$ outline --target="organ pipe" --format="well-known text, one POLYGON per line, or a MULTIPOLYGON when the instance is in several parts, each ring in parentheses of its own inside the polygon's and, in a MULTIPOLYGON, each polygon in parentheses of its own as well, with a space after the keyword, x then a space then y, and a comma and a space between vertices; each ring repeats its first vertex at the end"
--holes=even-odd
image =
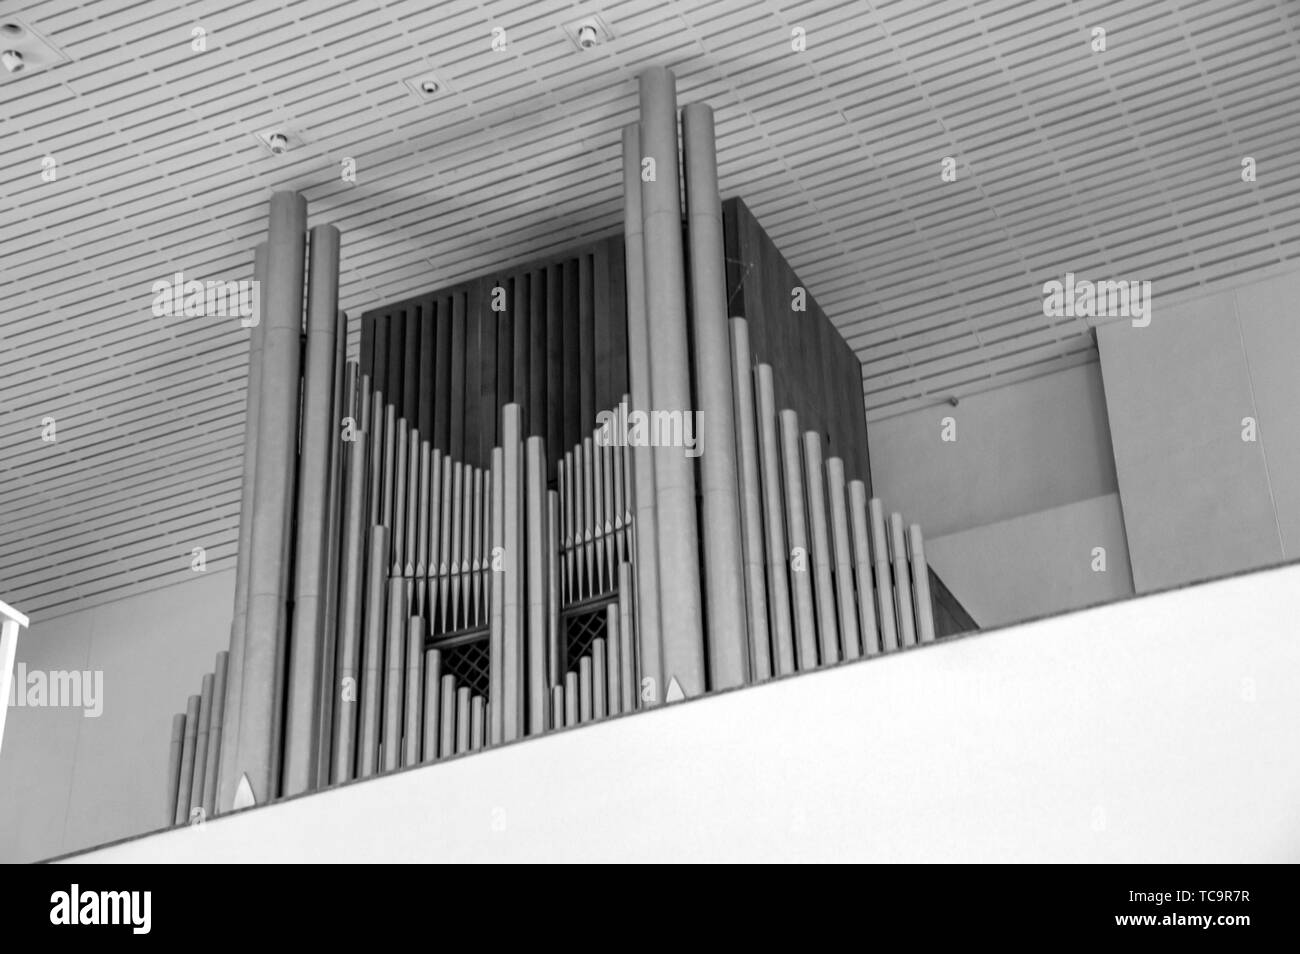
POLYGON ((790 553, 787 542, 782 485, 781 453, 771 367, 761 363, 754 370, 754 384, 757 396, 758 444, 761 467, 761 480, 764 508, 765 550, 774 675, 789 675, 796 671, 791 597, 788 573, 790 553))
POLYGON ((271 198, 266 281, 262 295, 264 334, 259 404, 257 465, 254 476, 253 520, 249 544, 250 569, 237 754, 233 769, 238 779, 234 808, 274 799, 280 772, 279 717, 284 690, 289 543, 294 506, 299 398, 299 367, 305 249, 306 203, 300 194, 277 191, 271 198))
POLYGON ((803 442, 805 464, 808 524, 812 551, 810 560, 821 664, 828 665, 839 662, 838 627, 831 571, 831 562, 823 469, 823 457, 820 434, 814 431, 806 431, 803 442))
POLYGON ((710 688, 721 689, 744 685, 750 669, 740 502, 740 478, 737 457, 721 209, 717 177, 713 110, 703 103, 693 103, 683 108, 681 117, 689 246, 693 359, 699 414, 699 437, 707 451, 699 457, 700 518, 706 530, 702 536, 706 622, 710 688))
POLYGON ((311 229, 307 308, 307 329, 302 390, 301 449, 298 456, 295 576, 293 621, 288 644, 288 694, 285 730, 283 790, 286 795, 299 794, 315 786, 317 775, 319 711, 319 684, 323 668, 321 656, 325 621, 324 612, 329 540, 330 459, 334 442, 336 346, 340 232, 332 225, 323 225, 311 229))
MULTIPOLYGON (((242 705, 243 665, 246 640, 249 577, 252 561, 250 553, 256 484, 256 466, 260 420, 260 402, 265 324, 260 313, 250 332, 249 357, 244 427, 240 514, 237 548, 236 582, 231 627, 229 670, 226 689, 225 711, 230 714, 229 725, 223 735, 218 771, 219 802, 222 808, 232 805, 238 781, 234 769, 237 759, 239 716, 242 705)), ((260 243, 255 250, 254 279, 258 288, 265 287, 268 252, 267 243, 260 243)))
POLYGON ((683 258, 674 80, 667 70, 651 69, 640 78, 641 121, 624 128, 625 277, 607 244, 500 279, 514 304, 484 324, 473 292, 455 291, 366 322, 360 364, 345 361, 346 316, 337 306, 339 235, 330 225, 313 228, 306 276, 305 204, 291 192, 273 196, 269 234, 254 263, 266 307, 252 335, 236 597, 231 643, 173 728, 167 795, 170 821, 184 822, 193 808, 206 815, 653 705, 677 688, 676 699, 936 639, 921 529, 885 512, 862 480, 848 480, 838 429, 811 413, 778 407, 772 365, 753 360, 750 322, 729 316, 712 113, 703 104, 682 110, 689 259, 683 258), (667 416, 690 428, 706 452, 698 460, 632 415, 667 416), (578 658, 570 640, 600 622, 604 629, 578 658), (626 277, 626 328, 610 306, 626 277))
POLYGON ((736 444, 738 460, 739 496, 742 518, 742 559, 746 598, 747 626, 749 637, 749 680, 762 681, 772 676, 768 607, 764 573, 763 504, 759 474, 758 428, 756 419, 747 321, 742 318, 731 318, 730 326, 733 398, 735 408, 736 444))

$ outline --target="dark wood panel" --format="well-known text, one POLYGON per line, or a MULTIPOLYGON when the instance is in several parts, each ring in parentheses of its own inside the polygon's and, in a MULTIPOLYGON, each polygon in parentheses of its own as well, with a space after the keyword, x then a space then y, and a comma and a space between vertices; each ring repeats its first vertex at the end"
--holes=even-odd
POLYGON ((563 407, 564 403, 563 362, 564 347, 563 334, 563 305, 562 268, 558 265, 551 265, 546 268, 546 340, 547 370, 546 392, 547 398, 547 453, 552 462, 562 457, 566 450, 564 443, 563 407))
POLYGON ((578 256, 578 317, 579 351, 577 373, 579 388, 579 432, 583 436, 593 430, 595 419, 595 379, 596 373, 594 331, 594 303, 592 266, 592 256, 584 252, 578 256))
POLYGON ((478 465, 480 458, 480 426, 481 352, 482 310, 490 293, 491 279, 484 279, 470 285, 466 292, 466 309, 465 394, 464 455, 459 460, 472 465, 478 465))
POLYGON ((725 255, 729 282, 736 284, 728 290, 733 313, 748 319, 753 360, 772 365, 777 407, 796 411, 802 428, 821 432, 830 454, 843 458, 847 477, 864 480, 870 490, 869 449, 862 399, 860 362, 740 198, 731 198, 723 203, 725 255), (797 312, 792 309, 792 290, 797 286, 804 287, 806 311, 797 312))
POLYGON ((455 461, 463 462, 465 458, 464 424, 465 420, 465 372, 466 338, 465 293, 460 291, 453 294, 451 300, 451 351, 450 396, 450 429, 449 442, 446 451, 455 461))
MULTIPOLYGON (((409 318, 422 321, 434 342, 430 396, 419 381, 420 415, 430 400, 434 445, 457 459, 484 466, 496 441, 500 407, 511 400, 521 404, 526 433, 544 436, 551 465, 594 427, 594 413, 613 406, 628 389, 626 321, 626 267, 622 235, 615 234, 591 244, 367 313, 362 320, 363 367, 387 394, 385 366, 395 358, 391 329, 409 318), (491 313, 491 287, 506 288, 507 312, 491 313), (478 360, 465 361, 471 347, 478 360)), ((742 201, 733 197, 722 204, 729 315, 748 319, 752 359, 772 364, 778 407, 796 411, 803 427, 821 432, 828 454, 844 459, 846 475, 871 484, 860 363, 809 292, 803 313, 791 310, 791 292, 800 279, 742 201)), ((425 329, 417 329, 423 368, 425 329)))
POLYGON ((531 343, 527 280, 523 274, 512 277, 510 305, 514 323, 513 338, 514 387, 512 400, 521 406, 521 420, 526 426, 530 393, 530 353, 531 343))
POLYGON ((388 341, 391 318, 388 314, 377 317, 374 326, 374 337, 372 375, 372 390, 387 394, 386 370, 388 362, 388 341))
POLYGON ((433 441, 434 399, 436 380, 435 360, 436 352, 436 323, 432 301, 419 305, 420 341, 419 374, 419 404, 418 425, 422 439, 433 441))
POLYGON ((405 332, 402 359, 404 383, 402 412, 410 424, 414 426, 418 423, 419 403, 419 347, 420 325, 418 305, 413 305, 403 310, 405 332))
POLYGON ((452 323, 450 299, 440 294, 435 300, 436 312, 436 333, 434 409, 434 439, 436 448, 447 454, 450 446, 451 397, 451 355, 452 323))
POLYGON ((611 390, 616 402, 629 392, 629 368, 627 348, 626 263, 621 238, 605 240, 606 256, 610 271, 610 295, 608 309, 611 346, 611 390))
POLYGON ((489 291, 488 299, 480 310, 478 321, 480 328, 480 394, 478 408, 479 450, 478 466, 484 467, 490 466, 491 449, 497 442, 497 393, 498 347, 497 332, 499 312, 492 311, 492 297, 495 293, 495 287, 505 287, 499 279, 489 291))
POLYGON ((500 408, 512 401, 514 392, 513 375, 513 336, 514 332, 508 299, 506 310, 497 315, 497 372, 496 376, 497 394, 495 405, 495 427, 500 428, 500 408))
POLYGON ((405 315, 404 310, 399 309, 390 318, 388 335, 385 397, 395 408, 395 419, 404 415, 404 387, 405 315))
POLYGON ((562 379, 563 385, 564 426, 562 452, 573 448, 580 439, 580 358, 578 289, 579 285, 578 264, 576 260, 570 260, 563 263, 563 303, 562 307, 564 350, 562 379))
POLYGON ((523 419, 527 435, 545 437, 547 432, 546 421, 547 410, 546 399, 547 384, 546 377, 547 350, 546 343, 546 291, 544 281, 545 271, 535 270, 527 275, 529 323, 529 364, 528 415, 523 419))
MULTIPOLYGON (((610 313, 610 263, 606 243, 598 243, 594 250, 592 271, 593 295, 595 396, 594 401, 595 413, 615 406, 617 398, 612 397, 612 355, 611 326, 613 319, 610 313)), ((587 427, 595 427, 594 415, 587 427)), ((624 325, 626 316, 620 316, 624 325)))

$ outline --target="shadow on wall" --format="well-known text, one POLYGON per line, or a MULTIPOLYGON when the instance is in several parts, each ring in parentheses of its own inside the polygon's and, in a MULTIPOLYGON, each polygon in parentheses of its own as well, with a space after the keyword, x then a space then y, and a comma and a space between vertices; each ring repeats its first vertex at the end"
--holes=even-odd
POLYGON ((17 673, 25 675, 25 699, 9 709, 0 769, 0 863, 31 862, 158 828, 164 802, 170 718, 176 707, 176 686, 195 684, 228 642, 235 574, 231 571, 196 573, 193 579, 118 601, 33 622, 18 645, 17 673))

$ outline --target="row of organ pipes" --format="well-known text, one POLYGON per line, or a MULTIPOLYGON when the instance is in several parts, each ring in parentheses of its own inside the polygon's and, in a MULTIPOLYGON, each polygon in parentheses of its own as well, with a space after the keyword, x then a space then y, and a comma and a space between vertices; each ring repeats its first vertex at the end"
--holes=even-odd
MULTIPOLYGON (((688 330, 677 160, 677 113, 672 73, 653 68, 640 76, 641 120, 623 130, 629 393, 578 443, 550 458, 544 437, 526 434, 519 404, 500 407, 500 442, 483 468, 449 458, 344 354, 345 318, 338 308, 339 231, 326 224, 307 231, 305 201, 293 192, 271 196, 269 238, 254 257, 264 307, 251 336, 242 506, 231 644, 173 724, 166 821, 175 824, 680 699, 931 642, 935 629, 921 529, 886 511, 791 411, 777 408, 771 366, 751 360, 746 320, 727 317, 712 111, 699 103, 682 110, 693 327, 688 330), (702 454, 655 440, 657 414, 696 407, 702 454), (569 638, 569 625, 582 616, 600 633, 579 646, 569 638), (644 156, 656 159, 656 178, 642 180, 644 156)), ((387 369, 389 380, 404 381, 407 370, 387 369)))

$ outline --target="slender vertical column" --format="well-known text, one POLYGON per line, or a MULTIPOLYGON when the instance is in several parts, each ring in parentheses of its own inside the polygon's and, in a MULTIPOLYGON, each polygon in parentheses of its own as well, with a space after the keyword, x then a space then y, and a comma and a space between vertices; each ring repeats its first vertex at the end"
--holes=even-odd
POLYGON ((463 509, 465 464, 453 462, 451 468, 451 508, 449 517, 450 551, 449 612, 447 626, 449 632, 460 628, 460 594, 462 579, 461 568, 463 528, 463 509))
POLYGON ((515 403, 503 408, 503 558, 503 674, 502 741, 512 741, 524 735, 525 717, 524 629, 523 532, 521 514, 523 501, 521 452, 520 407, 515 403))
MULTIPOLYGON (((385 439, 385 408, 383 394, 372 384, 369 418, 367 430, 370 436, 367 526, 374 526, 381 522, 384 453, 385 439)), ((380 361, 380 353, 376 350, 375 361, 380 361)))
POLYGON ((865 483, 860 480, 853 480, 848 484, 850 513, 852 526, 854 571, 857 588, 857 607, 861 640, 864 652, 868 657, 876 655, 881 651, 876 620, 870 549, 870 535, 865 483))
POLYGON ((224 729, 224 717, 225 693, 228 677, 228 651, 221 651, 216 654, 208 743, 204 768, 203 802, 204 816, 209 819, 216 814, 217 794, 216 785, 220 747, 224 729))
POLYGON ((573 558, 574 539, 573 534, 573 499, 572 457, 571 452, 566 452, 557 463, 558 486, 561 499, 561 521, 563 529, 562 589, 566 604, 575 598, 573 558))
POLYGON ((564 686, 565 714, 565 727, 579 724, 579 675, 575 672, 568 672, 565 677, 564 686))
POLYGON ((299 373, 303 302, 303 270, 305 254, 306 202, 300 194, 279 191, 271 197, 266 288, 261 296, 264 328, 262 384, 259 398, 258 445, 250 547, 251 557, 237 756, 234 772, 238 780, 234 808, 275 799, 280 772, 280 714, 283 695, 288 591, 289 535, 294 513, 299 393, 299 373))
POLYGON ((429 573, 430 553, 431 498, 434 459, 434 452, 426 436, 421 437, 418 481, 419 485, 419 498, 416 549, 416 559, 414 570, 417 594, 417 609, 420 615, 432 620, 428 597, 427 578, 429 573))
POLYGON ((429 578, 427 593, 425 614, 431 631, 440 632, 434 621, 440 611, 440 602, 438 592, 440 573, 439 571, 442 509, 442 488, 443 458, 441 450, 433 448, 430 458, 430 485, 429 494, 427 574, 429 578))
POLYGON ((804 435, 805 473, 812 555, 811 563, 813 572, 814 598, 822 664, 829 665, 840 661, 836 612, 826 508, 823 457, 820 434, 808 430, 804 435))
POLYGON ((882 504, 879 498, 872 498, 869 503, 876 588, 878 600, 878 617, 880 621, 883 651, 888 652, 899 648, 895 619, 895 612, 888 552, 888 545, 882 504))
POLYGON ((583 655, 579 661, 579 717, 581 722, 590 722, 593 717, 593 662, 591 655, 583 655))
POLYGON ((782 456, 783 460, 787 526, 790 547, 788 556, 793 604, 798 668, 803 671, 817 667, 816 625, 805 508, 805 492, 801 458, 797 416, 794 411, 784 410, 780 412, 782 456))
POLYGON ((838 620, 845 658, 856 659, 862 656, 857 611, 855 604, 849 516, 847 508, 843 460, 834 456, 826 462, 827 490, 829 499, 827 511, 831 534, 836 603, 838 608, 838 620))
MULTIPOLYGON (((397 423, 395 408, 391 401, 396 399, 386 395, 382 411, 383 427, 382 458, 383 464, 381 488, 379 495, 380 505, 380 522, 392 531, 394 506, 393 493, 395 484, 397 423)), ((390 562, 394 544, 390 537, 390 549, 385 562, 390 562)))
MULTIPOLYGON (((626 502, 624 494, 624 465, 627 449, 625 445, 625 428, 619 427, 616 432, 618 442, 612 448, 612 519, 611 523, 614 539, 613 572, 616 578, 617 566, 629 558, 626 546, 626 502)), ((625 395, 617 410, 616 420, 624 423, 627 419, 627 400, 625 395)))
POLYGON ((177 798, 174 807, 173 824, 179 825, 187 823, 193 780, 196 742, 201 703, 201 695, 192 695, 188 698, 187 711, 185 717, 185 733, 183 737, 177 798))
MULTIPOLYGON (((626 277, 627 340, 631 409, 646 415, 652 408, 649 339, 649 321, 646 309, 644 248, 640 181, 642 162, 639 124, 633 123, 624 127, 622 143, 626 277)), ((662 664, 655 472, 651 446, 639 441, 631 448, 630 505, 635 520, 636 572, 635 606, 642 672, 658 686, 662 683, 662 664)))
POLYGON ((414 577, 416 562, 418 558, 418 530, 420 514, 420 469, 422 438, 418 430, 412 427, 408 435, 407 472, 406 482, 407 494, 406 516, 404 530, 406 537, 402 575, 408 578, 414 577))
POLYGON ((176 713, 173 718, 169 757, 168 782, 167 799, 165 803, 165 825, 170 826, 176 824, 176 816, 181 780, 183 748, 186 729, 186 713, 176 713))
POLYGON ((698 435, 705 452, 698 458, 703 551, 706 628, 711 688, 720 689, 744 685, 749 671, 749 653, 736 422, 734 411, 731 352, 728 322, 721 202, 718 188, 713 110, 704 103, 691 103, 681 111, 682 141, 690 257, 691 321, 693 336, 694 391, 698 405, 698 435))
POLYGON ((754 381, 757 397, 759 451, 762 474, 761 478, 765 517, 765 558, 772 640, 774 675, 789 675, 796 671, 788 571, 789 552, 785 530, 780 451, 771 366, 761 363, 755 369, 754 381))
POLYGON ((935 627, 927 564, 924 551, 921 529, 918 524, 911 524, 908 530, 909 551, 916 609, 918 640, 921 645, 935 641, 935 627))
POLYGON ((470 736, 469 745, 470 751, 477 751, 483 749, 485 742, 485 699, 480 695, 474 695, 470 701, 470 736))
POLYGON ((256 484, 256 465, 260 419, 260 404, 265 326, 265 309, 260 306, 261 294, 266 282, 268 246, 264 242, 256 247, 253 279, 258 289, 259 314, 250 332, 243 445, 240 516, 237 544, 236 582, 231 627, 229 671, 224 709, 228 726, 223 735, 218 769, 219 805, 223 811, 232 804, 239 779, 237 750, 242 694, 247 617, 249 577, 252 563, 251 546, 256 484))
POLYGON ((402 753, 401 737, 403 722, 403 687, 406 675, 406 655, 409 624, 408 604, 405 581, 399 576, 391 576, 387 583, 388 600, 387 640, 383 702, 384 715, 382 733, 383 771, 392 771, 400 766, 402 753))
POLYGON ((456 466, 448 454, 443 456, 440 485, 441 489, 441 502, 439 522, 440 548, 438 590, 438 632, 446 632, 454 627, 454 620, 449 613, 450 575, 452 571, 451 560, 451 543, 454 533, 451 517, 454 492, 454 474, 456 466))
POLYGON ((763 503, 759 475, 758 437, 752 384, 751 361, 747 321, 743 318, 731 318, 730 326, 733 401, 735 409, 736 445, 738 458, 739 496, 742 520, 742 559, 746 596, 747 626, 749 637, 750 678, 754 681, 766 680, 772 676, 772 662, 769 644, 768 606, 764 575, 763 503))
POLYGON ((482 532, 482 517, 484 506, 481 473, 478 468, 469 468, 472 479, 472 523, 469 567, 472 577, 469 625, 476 626, 480 623, 479 615, 482 598, 481 590, 482 581, 480 572, 483 541, 482 532))
POLYGON ((546 464, 543 437, 528 437, 525 446, 526 547, 527 627, 526 669, 527 673, 527 734, 540 734, 546 729, 548 645, 547 581, 545 567, 547 504, 545 477, 546 464))
MULTIPOLYGON (((674 76, 669 70, 653 66, 639 76, 641 144, 647 159, 653 160, 655 175, 641 180, 645 273, 644 278, 646 310, 654 319, 653 351, 650 359, 652 409, 685 415, 692 414, 687 331, 674 76)), ((654 447, 653 452, 658 523, 660 607, 664 683, 656 686, 655 699, 662 701, 675 682, 685 698, 696 696, 705 690, 705 657, 694 466, 681 447, 654 447)), ((705 447, 709 455, 719 450, 705 447)))
MULTIPOLYGON (((605 639, 597 639, 593 641, 591 656, 592 706, 593 719, 604 719, 608 713, 606 672, 607 660, 606 661, 605 639)), ((612 632, 615 639, 617 635, 616 629, 612 632)))
POLYGON ((559 553, 560 539, 559 494, 555 491, 547 491, 548 514, 548 528, 545 559, 547 574, 547 652, 546 685, 553 685, 559 678, 561 670, 560 620, 559 553))
MULTIPOLYGON (((620 631, 622 598, 617 602, 609 604, 606 611, 605 669, 603 677, 607 688, 606 699, 607 714, 616 715, 622 713, 622 690, 621 685, 622 671, 622 637, 620 631)), ((620 576, 622 576, 624 564, 620 564, 620 576)))
POLYGON ((551 717, 550 726, 551 730, 563 728, 565 719, 565 713, 564 690, 562 685, 556 685, 551 687, 551 717))
POLYGON ((366 598, 362 676, 360 690, 361 720, 358 747, 357 773, 358 777, 369 777, 377 771, 381 721, 380 705, 382 688, 385 623, 385 587, 389 538, 388 528, 383 526, 372 527, 366 598))
POLYGON ((893 512, 890 516, 890 528, 891 550, 893 560, 895 597, 898 616, 900 643, 904 646, 916 646, 916 631, 913 613, 911 585, 909 577, 904 527, 901 515, 893 512))
POLYGON ((456 682, 453 674, 443 674, 440 691, 441 699, 439 757, 446 758, 456 753, 456 682))
POLYGON ((423 705, 422 692, 422 674, 424 634, 423 620, 418 616, 410 616, 408 620, 406 658, 405 716, 403 728, 403 746, 402 765, 407 766, 418 764, 421 759, 421 722, 423 705))
POLYGON ((460 687, 456 693, 456 728, 455 749, 456 755, 469 751, 471 733, 470 710, 470 691, 468 687, 460 687))
POLYGON ((595 481, 593 451, 593 443, 591 437, 585 437, 578 448, 581 474, 581 506, 586 587, 585 595, 590 596, 598 592, 599 588, 596 575, 595 540, 596 517, 595 508, 595 481))
POLYGON ((335 336, 335 357, 336 385, 332 426, 326 541, 323 623, 320 649, 321 671, 315 687, 317 702, 315 788, 328 786, 332 768, 333 722, 336 676, 338 627, 341 581, 344 480, 351 441, 343 441, 343 428, 348 427, 348 437, 356 436, 358 412, 356 404, 359 385, 358 363, 346 361, 346 314, 339 308, 335 336))
POLYGON ((392 515, 390 525, 392 533, 392 575, 401 576, 406 559, 406 534, 405 529, 407 510, 408 446, 410 442, 410 431, 408 421, 399 415, 396 422, 396 436, 393 463, 393 486, 392 515))
POLYGON ((323 669, 321 650, 324 633, 325 574, 328 569, 330 465, 336 433, 334 404, 339 269, 339 230, 332 225, 312 228, 308 277, 307 334, 302 391, 301 449, 298 458, 294 609, 288 649, 288 702, 285 727, 283 793, 290 796, 314 789, 317 777, 319 710, 319 683, 323 669))
POLYGON ((212 711, 214 686, 214 675, 209 673, 202 677, 201 685, 199 719, 195 739, 193 773, 187 816, 192 816, 196 808, 202 809, 204 796, 203 787, 205 777, 212 711))
POLYGON ((504 575, 504 448, 497 447, 492 449, 490 466, 492 491, 491 512, 491 534, 490 559, 493 570, 490 576, 491 589, 489 623, 489 744, 497 744, 503 741, 504 713, 504 575), (501 554, 502 570, 497 569, 497 554, 501 554))
POLYGON ((364 522, 367 518, 366 484, 368 477, 367 454, 374 451, 365 431, 356 430, 348 457, 347 488, 344 503, 342 569, 339 600, 339 626, 334 684, 329 689, 335 700, 333 711, 334 738, 331 779, 335 783, 350 780, 354 775, 357 723, 357 694, 360 672, 364 592, 366 575, 364 522))
POLYGON ((439 722, 441 703, 441 652, 436 649, 430 649, 424 655, 423 735, 421 750, 421 761, 426 763, 433 761, 438 757, 439 737, 440 731, 439 722))
POLYGON ((620 666, 620 704, 623 712, 632 712, 637 708, 640 691, 639 679, 646 677, 643 661, 639 664, 636 655, 636 647, 645 648, 646 643, 639 640, 635 628, 640 621, 634 610, 634 595, 632 589, 632 569, 630 564, 624 563, 619 568, 618 626, 620 666))
POLYGON ((594 592, 604 592, 611 588, 606 569, 607 536, 605 532, 605 519, 606 511, 604 487, 604 448, 590 436, 584 439, 588 458, 588 465, 593 477, 592 491, 593 497, 592 521, 596 571, 594 592))

